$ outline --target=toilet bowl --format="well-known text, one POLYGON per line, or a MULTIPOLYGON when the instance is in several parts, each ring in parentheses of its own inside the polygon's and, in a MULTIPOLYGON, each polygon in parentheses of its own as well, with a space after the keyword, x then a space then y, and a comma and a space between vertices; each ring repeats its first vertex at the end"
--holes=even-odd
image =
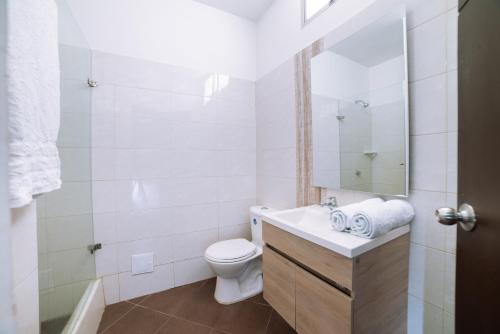
POLYGON ((263 287, 262 270, 262 249, 263 245, 262 236, 262 222, 261 217, 264 212, 270 212, 272 209, 260 206, 250 207, 250 211, 252 238, 252 242, 245 239, 233 239, 217 242, 208 247, 205 253, 205 258, 208 263, 217 276, 216 288, 214 296, 217 301, 222 304, 230 304, 238 302, 254 296, 262 292, 263 287))

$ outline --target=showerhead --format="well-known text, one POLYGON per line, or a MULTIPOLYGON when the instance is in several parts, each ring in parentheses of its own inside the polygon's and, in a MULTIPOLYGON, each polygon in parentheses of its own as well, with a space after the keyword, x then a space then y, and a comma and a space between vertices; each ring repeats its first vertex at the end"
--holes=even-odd
POLYGON ((366 102, 362 100, 357 100, 356 99, 355 104, 361 105, 363 108, 367 108, 369 107, 369 103, 366 102))

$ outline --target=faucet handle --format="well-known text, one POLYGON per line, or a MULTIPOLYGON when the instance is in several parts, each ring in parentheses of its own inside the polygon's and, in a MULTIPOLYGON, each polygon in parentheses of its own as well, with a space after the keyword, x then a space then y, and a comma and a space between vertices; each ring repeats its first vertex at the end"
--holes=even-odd
POLYGON ((334 208, 338 206, 337 204, 337 200, 335 196, 330 196, 332 197, 328 197, 326 202, 325 203, 321 203, 321 206, 325 207, 326 206, 332 208, 334 208))

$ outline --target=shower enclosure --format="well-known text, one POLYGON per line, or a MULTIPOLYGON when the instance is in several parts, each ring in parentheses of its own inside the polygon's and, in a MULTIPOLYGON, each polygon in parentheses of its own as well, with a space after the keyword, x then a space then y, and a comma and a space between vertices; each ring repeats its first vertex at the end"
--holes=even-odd
POLYGON ((95 280, 95 260, 89 249, 89 245, 93 245, 93 224, 91 174, 91 121, 90 117, 91 101, 91 90, 87 83, 91 69, 91 52, 65 1, 57 1, 59 12, 59 32, 61 71, 61 120, 60 131, 57 143, 61 159, 62 188, 37 199, 38 220, 38 242, 40 311, 41 333, 61 333, 90 283, 95 280))

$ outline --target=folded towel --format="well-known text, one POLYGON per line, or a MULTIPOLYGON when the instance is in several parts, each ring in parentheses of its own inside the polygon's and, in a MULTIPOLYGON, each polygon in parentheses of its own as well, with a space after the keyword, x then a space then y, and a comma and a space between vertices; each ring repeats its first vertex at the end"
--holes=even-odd
POLYGON ((9 142, 9 199, 11 207, 20 207, 30 203, 34 195, 45 193, 60 187, 60 161, 56 144, 60 119, 60 78, 58 44, 57 6, 54 0, 8 0, 7 68, 8 116, 9 142))
POLYGON ((391 200, 380 204, 367 207, 356 213, 353 217, 353 222, 351 228, 351 234, 362 237, 372 239, 382 235, 394 229, 410 223, 415 215, 413 207, 408 202, 401 200, 391 200))
POLYGON ((334 230, 341 232, 350 229, 353 217, 355 213, 359 211, 368 206, 381 204, 384 201, 380 198, 373 198, 361 202, 355 203, 341 207, 337 208, 331 212, 330 218, 331 224, 334 230))

